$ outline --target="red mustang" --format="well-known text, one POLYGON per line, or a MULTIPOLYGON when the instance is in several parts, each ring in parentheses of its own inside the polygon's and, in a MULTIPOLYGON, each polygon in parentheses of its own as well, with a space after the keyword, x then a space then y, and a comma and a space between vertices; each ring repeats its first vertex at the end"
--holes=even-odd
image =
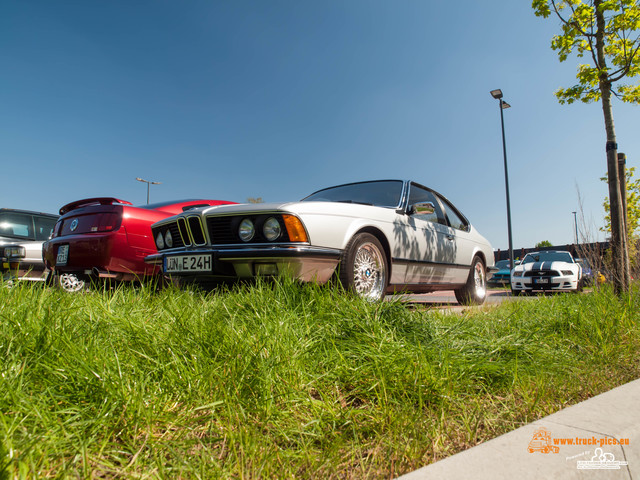
POLYGON ((43 257, 46 267, 51 270, 50 279, 55 279, 65 290, 74 291, 84 288, 84 281, 93 278, 100 278, 118 280, 131 280, 160 273, 159 267, 146 264, 143 258, 158 251, 149 225, 160 220, 194 208, 236 203, 219 200, 193 200, 159 203, 134 207, 130 202, 107 197, 80 200, 68 204, 60 208, 60 217, 53 230, 51 238, 43 244, 43 257))

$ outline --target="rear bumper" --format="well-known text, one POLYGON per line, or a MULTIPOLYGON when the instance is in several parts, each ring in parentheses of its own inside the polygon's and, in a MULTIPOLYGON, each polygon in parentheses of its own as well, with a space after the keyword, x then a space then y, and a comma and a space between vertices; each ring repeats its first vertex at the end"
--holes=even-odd
POLYGON ((304 245, 302 246, 277 246, 242 248, 215 248, 184 249, 169 251, 148 256, 145 260, 148 264, 159 266, 165 274, 178 277, 207 278, 215 279, 250 278, 260 276, 271 276, 285 273, 304 281, 315 281, 323 284, 331 278, 339 262, 342 251, 338 249, 333 249, 304 245), (167 259, 175 259, 171 263, 175 264, 177 259, 181 260, 188 255, 203 255, 210 256, 211 269, 204 272, 176 271, 167 267, 167 259))
POLYGON ((99 278, 110 278, 120 280, 129 280, 137 277, 160 274, 159 268, 145 263, 144 258, 155 251, 151 250, 131 247, 128 243, 125 232, 115 232, 111 233, 101 233, 63 236, 52 239, 43 244, 43 256, 45 264, 50 269, 60 273, 72 273, 93 276, 99 278), (58 249, 63 245, 69 245, 68 257, 66 263, 62 265, 57 264, 58 249))

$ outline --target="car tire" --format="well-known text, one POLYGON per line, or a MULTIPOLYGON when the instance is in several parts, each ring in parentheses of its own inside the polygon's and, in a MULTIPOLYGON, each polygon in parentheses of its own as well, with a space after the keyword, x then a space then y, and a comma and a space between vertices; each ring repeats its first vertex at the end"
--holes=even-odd
POLYGON ((511 292, 512 296, 519 296, 522 292, 519 290, 513 290, 512 288, 511 292))
POLYGON ((367 233, 361 233, 356 235, 350 240, 342 255, 339 266, 339 279, 344 288, 353 292, 359 296, 373 302, 383 300, 389 280, 387 257, 380 242, 374 235, 367 233))
POLYGON ((454 290, 456 298, 460 304, 469 305, 477 305, 481 304, 485 301, 487 294, 487 290, 486 271, 484 263, 479 256, 474 256, 468 278, 466 284, 462 288, 454 290))

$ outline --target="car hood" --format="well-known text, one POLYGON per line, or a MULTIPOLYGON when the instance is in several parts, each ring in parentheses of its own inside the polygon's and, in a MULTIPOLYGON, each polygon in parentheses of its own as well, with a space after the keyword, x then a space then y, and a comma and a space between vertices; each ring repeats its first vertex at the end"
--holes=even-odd
MULTIPOLYGON (((284 207, 298 202, 285 202, 277 203, 272 203, 245 204, 223 205, 198 208, 197 211, 205 215, 214 214, 231 214, 249 212, 263 212, 283 209, 284 207)), ((184 213, 187 214, 196 211, 195 209, 184 213)))
POLYGON ((533 262, 519 265, 515 267, 514 271, 533 271, 538 270, 542 271, 555 270, 570 270, 574 271, 579 270, 580 267, 577 264, 560 261, 542 261, 540 262, 533 262))
POLYGON ((303 202, 291 202, 248 204, 224 205, 204 208, 199 211, 204 215, 214 215, 256 213, 276 211, 290 212, 296 214, 342 214, 363 217, 370 217, 374 212, 378 212, 375 216, 388 212, 390 214, 395 214, 395 208, 382 207, 352 203, 334 202, 322 202, 307 201, 303 202))

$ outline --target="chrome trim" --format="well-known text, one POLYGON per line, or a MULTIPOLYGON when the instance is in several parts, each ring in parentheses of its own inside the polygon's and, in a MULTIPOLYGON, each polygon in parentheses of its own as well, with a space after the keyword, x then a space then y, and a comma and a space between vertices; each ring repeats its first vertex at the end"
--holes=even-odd
POLYGON ((207 218, 222 217, 229 217, 227 216, 241 217, 255 215, 264 215, 279 214, 281 215, 286 214, 296 216, 298 215, 285 210, 279 210, 275 209, 273 210, 250 210, 242 211, 241 213, 237 212, 221 213, 212 212, 211 214, 204 214, 205 222, 207 218))
POLYGON ((193 244, 189 230, 187 221, 185 216, 179 216, 176 221, 178 227, 178 231, 181 237, 184 246, 190 246, 193 244), (183 228, 187 236, 187 240, 186 242, 183 233, 183 228), (181 220, 184 225, 181 227, 181 220))
POLYGON ((188 228, 188 231, 192 241, 192 245, 199 246, 206 246, 209 242, 207 233, 202 221, 202 216, 198 215, 186 215, 186 220, 187 218, 186 224, 188 228), (192 217, 198 220, 199 225, 202 232, 203 239, 203 243, 196 243, 189 221, 192 217))
POLYGON ((264 244, 253 244, 249 246, 245 244, 243 249, 240 245, 236 248, 218 248, 214 247, 202 248, 175 248, 150 255, 145 258, 145 263, 154 264, 162 264, 165 256, 185 255, 194 254, 214 254, 219 260, 223 261, 235 259, 267 259, 278 255, 289 256, 295 256, 307 254, 311 256, 315 255, 339 258, 342 253, 340 249, 321 247, 314 247, 307 244, 280 244, 276 245, 264 244))
POLYGON ((303 281, 317 281, 323 284, 333 276, 338 265, 342 251, 338 249, 300 245, 296 247, 272 246, 257 248, 229 248, 225 249, 205 248, 182 249, 150 255, 145 258, 146 263, 160 266, 164 270, 165 259, 172 257, 186 255, 211 255, 213 266, 211 272, 171 272, 171 276, 203 277, 227 279, 232 278, 236 279, 257 277, 264 274, 259 271, 262 266, 274 265, 279 273, 286 272, 303 281))

